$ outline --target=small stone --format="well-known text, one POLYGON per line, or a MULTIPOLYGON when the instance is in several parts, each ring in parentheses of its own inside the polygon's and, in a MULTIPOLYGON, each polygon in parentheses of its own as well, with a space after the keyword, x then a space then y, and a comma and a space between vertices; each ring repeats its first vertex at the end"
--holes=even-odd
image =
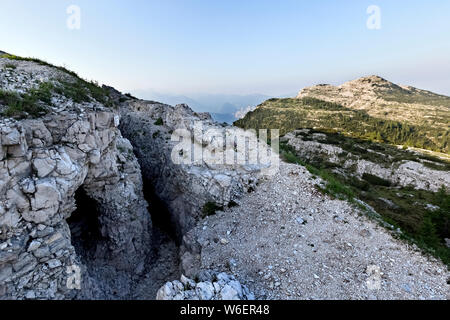
POLYGON ((52 259, 47 262, 48 267, 51 269, 57 268, 58 267, 62 265, 61 261, 56 259, 52 259))
POLYGON ((220 242, 222 245, 227 245, 229 242, 227 239, 223 238, 222 239, 221 237, 220 242))
POLYGON ((46 257, 50 255, 50 251, 48 246, 40 246, 40 247, 36 249, 33 253, 35 257, 40 258, 46 257))
POLYGON ((408 284, 404 284, 401 286, 403 290, 409 293, 413 292, 412 291, 409 285, 408 284))
POLYGON ((221 291, 221 296, 222 300, 240 300, 240 298, 236 289, 229 285, 225 285, 223 289, 221 291))
POLYGON ((41 243, 41 242, 37 240, 33 240, 30 244, 28 248, 28 252, 33 251, 34 251, 40 247, 41 243))
POLYGON ((13 272, 13 271, 11 266, 5 266, 0 268, 0 282, 2 282, 10 278, 13 272))
POLYGON ((362 229, 364 230, 361 230, 360 235, 364 237, 370 237, 371 235, 370 231, 366 229, 362 229))
POLYGON ((187 287, 187 288, 192 289, 190 288, 195 288, 196 284, 195 281, 192 280, 183 275, 182 275, 180 279, 181 283, 187 287))
POLYGON ((215 290, 213 285, 209 282, 201 282, 196 285, 196 292, 200 300, 211 300, 214 295, 215 290))
POLYGON ((302 225, 306 223, 304 219, 300 217, 298 217, 297 216, 296 221, 298 224, 302 224, 302 225))
POLYGON ((445 238, 445 243, 448 248, 450 248, 450 239, 449 238, 445 238))

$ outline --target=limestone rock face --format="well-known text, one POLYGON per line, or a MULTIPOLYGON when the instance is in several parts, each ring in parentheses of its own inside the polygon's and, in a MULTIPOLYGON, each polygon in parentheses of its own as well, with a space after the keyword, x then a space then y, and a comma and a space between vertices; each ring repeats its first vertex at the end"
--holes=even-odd
MULTIPOLYGON (((165 203, 172 214, 172 220, 177 225, 180 237, 194 226, 196 221, 205 213, 201 211, 206 203, 213 203, 220 207, 226 206, 234 202, 238 202, 242 195, 255 189, 262 170, 265 167, 257 164, 220 163, 204 157, 195 157, 205 149, 203 156, 208 151, 221 148, 219 142, 204 133, 216 131, 224 133, 232 127, 225 127, 213 122, 208 114, 200 114, 193 112, 187 105, 178 105, 174 107, 150 101, 135 100, 123 105, 121 112, 122 116, 120 127, 122 134, 131 141, 140 163, 144 177, 154 186, 156 195, 165 203), (192 149, 185 150, 177 149, 178 141, 172 141, 173 135, 178 130, 184 130, 188 135, 188 144, 192 149), (182 157, 181 163, 174 162, 174 158, 182 157), (194 155, 191 159, 191 150, 194 155)), ((236 152, 232 151, 231 158, 235 157, 236 152)))
POLYGON ((132 145, 123 138, 114 124, 114 112, 87 110, 85 114, 76 115, 68 113, 55 114, 36 120, 13 121, 2 119, 0 123, 2 147, 5 151, 0 162, 1 173, 0 198, 0 225, 1 229, 0 274, 4 275, 0 284, 7 297, 22 298, 33 288, 35 297, 61 298, 71 294, 67 287, 67 268, 81 264, 71 244, 70 232, 66 220, 76 208, 74 193, 81 187, 98 204, 102 236, 106 239, 103 250, 98 250, 113 265, 120 269, 134 270, 142 263, 150 245, 150 222, 142 190, 142 181, 139 166, 132 152, 132 145), (52 123, 65 124, 65 128, 57 127, 57 131, 66 129, 66 134, 59 137, 53 130, 52 123))
MULTIPOLYGON (((46 114, 34 119, 16 120, 4 117, 0 118, 0 299, 59 299, 87 296, 93 282, 72 243, 70 228, 67 221, 78 206, 74 197, 77 190, 82 189, 96 204, 96 208, 92 208, 92 214, 98 213, 101 238, 96 249, 96 259, 106 261, 112 267, 135 274, 141 272, 151 246, 151 221, 143 194, 140 168, 129 141, 123 138, 118 128, 118 114, 95 101, 76 103, 68 98, 53 95, 53 105, 46 114)), ((27 62, 16 62, 17 70, 2 73, 0 79, 3 89, 21 92, 33 87, 42 80, 51 81, 60 72, 53 68, 27 62)), ((1 58, 0 65, 6 62, 1 58)))

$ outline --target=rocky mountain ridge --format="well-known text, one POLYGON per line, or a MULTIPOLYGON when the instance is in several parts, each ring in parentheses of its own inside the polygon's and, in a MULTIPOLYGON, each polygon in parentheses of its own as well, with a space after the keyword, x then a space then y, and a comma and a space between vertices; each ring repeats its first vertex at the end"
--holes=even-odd
POLYGON ((450 98, 427 91, 409 87, 397 85, 377 76, 362 78, 345 83, 341 86, 323 85, 318 85, 301 90, 297 97, 292 99, 270 99, 258 106, 253 112, 249 112, 243 119, 236 121, 235 125, 244 128, 280 128, 282 134, 305 128, 338 132, 351 137, 428 150, 438 153, 448 154, 450 142, 449 118, 450 98))
MULTIPOLYGON (((244 134, 243 130, 215 123, 208 114, 195 113, 186 105, 169 106, 157 102, 139 100, 110 88, 82 80, 74 73, 39 60, 2 55, 0 59, 0 229, 0 299, 174 299, 333 298, 337 296, 352 298, 421 298, 446 299, 448 274, 442 262, 424 255, 383 231, 378 231, 375 223, 364 217, 355 218, 360 212, 345 201, 333 199, 318 192, 317 185, 323 182, 300 166, 283 164, 276 176, 263 175, 267 166, 232 163, 213 163, 204 158, 177 164, 172 161, 174 154, 181 159, 189 159, 190 153, 183 149, 174 149, 180 141, 172 138, 179 128, 187 132, 193 147, 209 151, 220 150, 220 142, 203 133, 210 131, 226 134, 230 131, 244 134), (368 268, 375 265, 383 272, 378 292, 365 284, 373 275, 368 268), (160 216, 168 220, 174 238, 167 243, 161 240, 160 216), (333 272, 326 275, 331 262, 333 272)), ((232 148, 231 158, 243 157, 237 148, 232 148)), ((258 147, 249 143, 249 149, 258 147)))

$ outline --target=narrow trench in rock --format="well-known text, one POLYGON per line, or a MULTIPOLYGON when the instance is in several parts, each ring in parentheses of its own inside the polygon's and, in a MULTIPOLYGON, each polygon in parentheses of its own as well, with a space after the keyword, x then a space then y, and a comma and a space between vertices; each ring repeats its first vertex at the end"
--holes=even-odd
POLYGON ((172 221, 171 215, 167 207, 161 199, 157 196, 153 186, 151 182, 145 179, 143 185, 144 197, 147 201, 149 205, 149 211, 151 216, 153 227, 158 232, 156 233, 161 233, 172 241, 178 246, 180 245, 182 237, 177 230, 176 226, 176 222, 172 221))
POLYGON ((179 259, 179 251, 180 239, 177 235, 175 226, 172 222, 170 213, 162 201, 157 197, 151 184, 147 180, 144 184, 144 195, 149 205, 148 210, 152 220, 152 255, 144 274, 138 277, 134 275, 115 270, 114 266, 109 265, 108 260, 104 254, 107 249, 107 240, 102 236, 100 219, 101 213, 96 202, 87 195, 83 188, 79 188, 75 195, 77 208, 67 221, 71 231, 71 240, 77 254, 91 277, 94 284, 92 288, 91 298, 102 299, 155 299, 158 289, 168 281, 180 278, 179 259))
POLYGON ((144 178, 144 187, 143 185, 144 196, 149 205, 148 210, 151 216, 153 229, 152 233, 153 257, 152 262, 148 269, 145 279, 136 288, 135 293, 135 297, 141 299, 155 299, 158 290, 167 282, 179 279, 181 275, 180 271, 179 250, 181 239, 177 234, 175 225, 171 219, 171 215, 166 205, 159 199, 154 190, 152 183, 144 178))

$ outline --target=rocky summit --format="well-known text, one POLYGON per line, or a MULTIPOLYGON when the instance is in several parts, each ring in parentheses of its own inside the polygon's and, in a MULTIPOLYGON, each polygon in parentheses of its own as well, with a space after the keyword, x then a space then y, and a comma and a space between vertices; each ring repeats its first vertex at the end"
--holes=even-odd
POLYGON ((285 100, 271 99, 236 123, 239 127, 215 123, 207 113, 196 113, 184 104, 174 106, 139 99, 106 86, 84 80, 72 72, 37 59, 21 58, 0 51, 0 299, 148 299, 171 300, 296 299, 448 299, 448 287, 448 203, 444 201, 448 195, 449 180, 444 133, 432 139, 432 130, 444 130, 441 125, 448 118, 448 98, 413 88, 394 85, 379 77, 368 77, 336 87, 324 85, 302 90, 297 98, 285 100), (378 119, 408 121, 412 132, 423 125, 417 104, 435 110, 435 127, 426 130, 425 141, 399 131, 396 143, 409 142, 405 149, 393 146, 387 135, 389 126, 369 143, 360 136, 345 135, 298 124, 293 114, 307 108, 315 118, 333 119, 335 112, 352 113, 377 127, 378 119), (281 157, 244 128, 282 128, 281 157), (267 163, 247 161, 250 153, 262 147, 273 156, 270 160, 282 160, 274 175, 267 174, 267 163), (245 154, 235 140, 224 157, 233 161, 220 162, 222 144, 217 137, 230 135, 249 138, 245 154), (432 243, 423 232, 422 224, 433 230, 432 243), (386 114, 373 106, 383 105, 386 114), (180 148, 184 140, 190 148, 180 148), (404 209, 412 203, 414 211, 404 209), (194 156, 199 149, 204 157, 194 156))

